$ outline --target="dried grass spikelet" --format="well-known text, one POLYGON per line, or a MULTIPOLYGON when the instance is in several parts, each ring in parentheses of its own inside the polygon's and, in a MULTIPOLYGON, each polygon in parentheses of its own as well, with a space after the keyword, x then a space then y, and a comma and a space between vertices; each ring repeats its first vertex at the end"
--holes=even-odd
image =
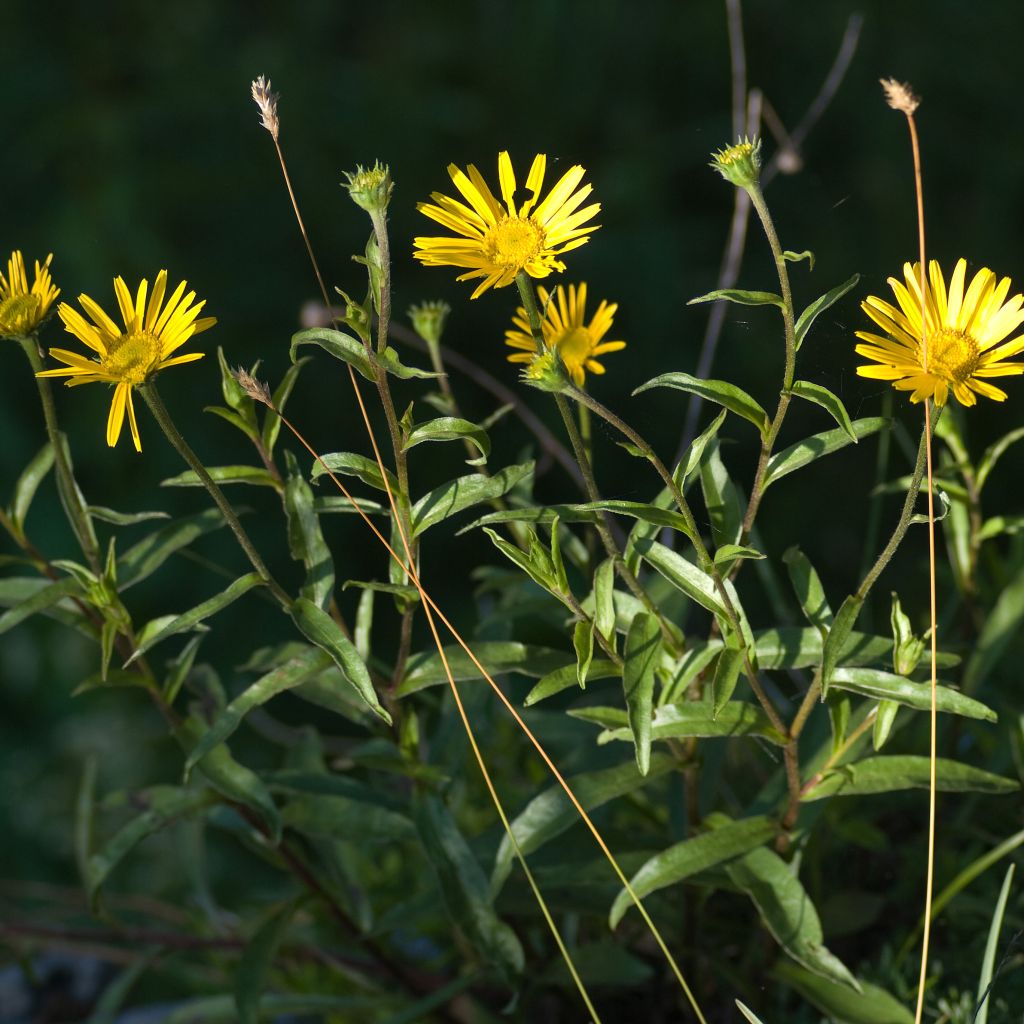
POLYGON ((901 83, 893 78, 883 79, 879 80, 885 93, 886 101, 891 108, 902 112, 908 116, 913 115, 920 103, 920 99, 914 93, 908 83, 901 83))
POLYGON ((252 96, 260 111, 262 125, 277 142, 279 135, 279 123, 277 111, 277 103, 280 95, 271 91, 271 82, 265 76, 260 76, 251 83, 252 96))

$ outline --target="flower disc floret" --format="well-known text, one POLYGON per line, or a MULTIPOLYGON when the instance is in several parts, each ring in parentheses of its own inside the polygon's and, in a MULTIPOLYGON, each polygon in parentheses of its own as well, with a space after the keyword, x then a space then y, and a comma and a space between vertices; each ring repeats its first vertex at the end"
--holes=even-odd
POLYGON ((721 174, 724 179, 739 187, 747 188, 756 184, 759 178, 761 163, 760 156, 761 140, 756 137, 752 140, 745 137, 732 145, 712 154, 712 162, 710 166, 721 174))
POLYGON ((873 295, 862 302, 862 309, 886 334, 858 331, 855 335, 865 343, 856 346, 857 353, 874 362, 856 368, 859 376, 890 381, 896 389, 910 391, 912 403, 931 398, 941 407, 952 393, 963 406, 975 406, 978 394, 1000 402, 1008 396, 986 379, 1024 373, 1024 363, 1007 361, 1024 349, 1024 337, 1011 337, 1024 323, 1024 296, 1018 293, 1007 299, 1011 283, 1009 278, 999 279, 989 268, 981 268, 965 288, 966 260, 958 260, 947 288, 939 263, 931 260, 922 303, 919 264, 904 264, 904 283, 889 277, 899 308, 873 295))
POLYGON ((447 170, 462 200, 433 192, 432 203, 419 203, 418 210, 458 236, 416 237, 414 256, 427 266, 455 266, 467 269, 457 280, 481 279, 471 297, 475 299, 489 288, 507 287, 522 270, 537 279, 566 268, 559 256, 586 243, 597 226, 589 223, 600 211, 600 204, 582 205, 593 189, 589 184, 580 186, 586 171, 579 165, 569 168, 542 201, 541 197, 546 169, 546 155, 540 154, 534 158, 525 185, 527 199, 516 202, 517 183, 508 152, 500 153, 498 163, 501 203, 493 194, 474 164, 463 171, 452 163, 447 170))
MULTIPOLYGON (((556 351, 567 372, 577 386, 583 387, 586 372, 602 375, 606 370, 597 357, 625 348, 626 342, 621 340, 603 341, 613 324, 617 304, 602 300, 589 323, 586 318, 587 286, 585 282, 578 285, 558 286, 552 294, 542 286, 537 289, 544 314, 541 324, 545 351, 556 351)), ((513 316, 513 327, 506 331, 505 344, 517 351, 507 357, 510 362, 531 364, 538 355, 538 348, 531 332, 526 310, 521 305, 513 316)))
POLYGON ((48 353, 66 366, 38 373, 43 377, 68 377, 67 386, 98 382, 116 385, 105 430, 108 446, 115 447, 127 412, 135 449, 142 450, 132 398, 132 389, 145 383, 160 370, 202 358, 204 353, 173 354, 193 336, 210 328, 217 322, 214 317, 198 318, 206 300, 195 303, 195 291, 185 294, 186 282, 182 281, 166 301, 167 271, 161 270, 155 280, 152 293, 148 294, 148 283, 144 278, 133 298, 122 277, 115 278, 114 287, 124 327, 118 327, 96 302, 86 295, 79 296, 79 301, 88 316, 88 320, 66 302, 59 306, 58 313, 67 330, 92 351, 93 358, 65 349, 51 348, 48 353))
POLYGON ((43 264, 35 260, 33 284, 29 286, 24 258, 20 249, 11 253, 7 266, 7 276, 0 272, 0 337, 24 337, 36 331, 46 318, 54 301, 60 293, 53 283, 49 270, 52 254, 48 255, 43 264))

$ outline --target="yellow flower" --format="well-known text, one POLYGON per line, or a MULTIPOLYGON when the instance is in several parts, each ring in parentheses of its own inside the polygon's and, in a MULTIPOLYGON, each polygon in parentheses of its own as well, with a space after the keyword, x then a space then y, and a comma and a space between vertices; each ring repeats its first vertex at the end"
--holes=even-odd
MULTIPOLYGON (((606 371, 596 357, 625 348, 625 341, 601 341, 612 326, 617 304, 602 300, 589 323, 585 322, 587 283, 577 285, 557 286, 552 297, 543 286, 538 288, 541 305, 545 312, 541 326, 546 350, 556 350, 575 385, 583 387, 586 371, 601 375, 606 371)), ((513 318, 514 327, 506 331, 505 344, 519 351, 507 357, 510 362, 532 363, 538 351, 530 327, 525 308, 520 306, 513 318)))
POLYGON ((597 203, 578 209, 593 189, 589 184, 578 188, 585 172, 579 164, 568 169, 543 201, 539 201, 546 168, 546 155, 536 155, 524 185, 530 196, 517 207, 515 200, 517 185, 508 152, 501 152, 498 159, 499 181, 504 206, 495 198, 476 167, 470 164, 465 173, 454 164, 447 168, 453 182, 467 204, 436 192, 431 195, 435 204, 419 203, 417 209, 461 237, 416 237, 414 256, 430 267, 447 265, 468 268, 457 280, 483 279, 470 297, 475 299, 488 288, 511 285, 519 271, 525 270, 530 276, 538 279, 565 268, 558 256, 587 242, 596 225, 583 226, 601 210, 597 203))
POLYGON ((23 254, 19 249, 12 253, 8 263, 8 272, 6 277, 0 271, 0 336, 10 337, 25 336, 36 330, 46 317, 53 302, 59 294, 59 289, 54 287, 49 271, 52 252, 42 265, 36 259, 34 280, 30 290, 28 282, 23 254))
POLYGON ((984 379, 1023 373, 1024 363, 1004 361, 1024 350, 1024 336, 1005 341, 1024 323, 1024 296, 1017 294, 1008 299, 1010 278, 999 279, 988 267, 979 270, 965 290, 966 261, 962 259, 955 265, 948 291, 939 264, 931 260, 925 298, 924 344, 922 348, 920 264, 904 264, 905 286, 893 277, 888 279, 900 308, 871 295, 862 304, 862 308, 887 336, 857 330, 856 336, 868 343, 855 346, 858 353, 878 364, 857 367, 859 376, 891 381, 896 389, 912 392, 911 401, 916 403, 931 397, 939 407, 945 404, 950 390, 964 407, 976 405, 976 394, 1002 401, 1007 394, 984 379))
POLYGON ((134 301, 123 279, 119 277, 114 280, 114 288, 124 326, 123 330, 112 321, 97 303, 84 294, 78 297, 92 324, 65 302, 57 310, 67 329, 99 357, 93 359, 66 349, 51 348, 48 354, 66 364, 65 368, 44 371, 37 375, 45 377, 68 376, 67 386, 98 382, 114 383, 115 389, 107 422, 106 439, 109 446, 115 446, 120 435, 126 408, 136 451, 142 451, 132 399, 132 388, 145 383, 153 374, 166 368, 202 358, 203 353, 191 353, 171 358, 172 354, 194 335, 211 328, 217 321, 212 317, 196 319, 206 300, 194 304, 195 291, 183 296, 186 284, 181 282, 166 302, 167 271, 160 270, 147 304, 148 282, 142 279, 134 301))

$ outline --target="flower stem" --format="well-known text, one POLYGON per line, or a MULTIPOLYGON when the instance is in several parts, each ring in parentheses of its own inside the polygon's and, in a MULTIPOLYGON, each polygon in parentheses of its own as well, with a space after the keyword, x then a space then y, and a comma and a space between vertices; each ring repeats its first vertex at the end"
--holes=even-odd
POLYGON ((221 512, 253 567, 282 606, 287 609, 292 603, 291 599, 270 573, 220 487, 214 481, 205 467, 177 429, 160 396, 155 383, 151 381, 137 387, 160 427, 171 444, 195 473, 221 512))
POLYGON ((18 338, 34 373, 42 408, 46 430, 54 455, 57 483, 61 501, 80 546, 93 571, 98 573, 102 570, 98 541, 82 495, 75 480, 69 459, 66 437, 59 431, 52 391, 48 379, 37 375, 44 369, 38 338, 34 335, 18 338))

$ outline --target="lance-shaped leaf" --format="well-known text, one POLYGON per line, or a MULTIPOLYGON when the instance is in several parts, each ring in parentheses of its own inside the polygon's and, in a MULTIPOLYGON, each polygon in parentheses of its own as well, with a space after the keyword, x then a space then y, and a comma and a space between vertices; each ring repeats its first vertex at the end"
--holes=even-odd
POLYGON ((821 689, 823 698, 827 696, 832 677, 847 644, 863 604, 863 600, 856 595, 850 595, 843 601, 823 643, 821 670, 821 689))
POLYGON ((914 1015, 888 991, 867 982, 859 981, 860 991, 854 991, 848 985, 840 984, 811 972, 789 961, 780 961, 772 968, 772 974, 790 986, 832 1020, 846 1024, 914 1024, 914 1015))
POLYGON ((699 396, 722 406, 754 424, 763 436, 767 435, 769 420, 765 411, 755 399, 738 387, 726 381, 710 379, 702 379, 683 372, 671 372, 657 376, 639 387, 633 393, 633 396, 655 387, 669 387, 699 396))
POLYGON ((49 610, 72 596, 81 596, 82 587, 78 580, 71 577, 54 582, 39 581, 43 584, 0 616, 0 634, 4 633, 34 614, 49 610))
MULTIPOLYGON (((578 663, 570 663, 552 671, 539 680, 524 699, 523 704, 528 707, 568 688, 579 685, 579 672, 578 663)), ((619 677, 622 671, 611 661, 599 658, 591 660, 587 673, 587 680, 594 680, 619 677)))
POLYGON ((181 817, 205 808, 215 802, 215 796, 207 789, 186 789, 170 786, 155 786, 132 794, 126 800, 126 804, 143 809, 122 827, 94 853, 89 856, 87 863, 86 890, 90 903, 94 904, 100 888, 111 872, 139 842, 181 817))
MULTIPOLYGON (((720 827, 675 844, 650 858, 629 881, 637 897, 641 899, 653 892, 678 883, 686 878, 747 853, 771 841, 778 832, 778 823, 765 815, 726 823, 720 827)), ((630 893, 624 887, 616 897, 609 914, 609 927, 614 929, 627 911, 635 905, 630 893)))
MULTIPOLYGON (((580 821, 579 812, 561 787, 554 784, 532 799, 512 822, 512 831, 523 855, 527 856, 580 821)), ((626 762, 611 768, 594 771, 572 777, 566 780, 581 806, 588 812, 649 783, 675 767, 673 758, 665 754, 655 754, 650 760, 648 774, 641 775, 634 762, 626 762)), ((502 887, 510 872, 514 857, 513 844, 507 834, 503 838, 496 857, 491 880, 492 892, 496 893, 502 887)))
POLYGON ((799 397, 818 405, 828 411, 850 438, 852 442, 856 443, 858 439, 855 433, 848 413, 842 401, 830 390, 820 385, 805 381, 796 381, 791 388, 791 392, 794 396, 799 397))
POLYGON ((624 651, 623 686, 629 726, 633 739, 637 765, 641 775, 647 775, 650 763, 651 725, 655 672, 661 656, 661 632, 656 617, 645 612, 635 616, 627 632, 624 651))
POLYGON ((437 373, 403 365, 394 350, 388 347, 382 355, 371 354, 362 342, 343 332, 328 328, 311 328, 293 334, 290 349, 290 358, 295 362, 297 349, 304 345, 315 345, 351 366, 366 379, 372 382, 377 380, 375 365, 401 379, 438 377, 437 373))
MULTIPOLYGON (((702 701, 687 701, 679 703, 662 705, 656 709, 652 723, 651 735, 653 740, 694 737, 708 738, 756 735, 782 747, 786 744, 786 737, 774 728, 765 714, 759 707, 746 702, 732 701, 725 705, 716 713, 711 705, 702 701)), ((569 710, 569 715, 604 727, 610 730, 606 735, 607 740, 631 740, 632 735, 627 725, 626 712, 619 708, 595 707, 569 710)))
MULTIPOLYGON (((272 398, 274 407, 281 412, 284 411, 300 372, 305 365, 311 361, 311 357, 303 357, 293 362, 284 375, 280 383, 273 393, 272 398)), ((265 414, 261 434, 263 446, 268 453, 272 453, 276 445, 281 425, 281 418, 277 413, 267 408, 265 414)))
POLYGON ((998 663, 1009 643, 1018 636, 1021 624, 1024 620, 1024 572, 1017 571, 1002 591, 988 615, 980 635, 974 645, 964 673, 964 689, 968 692, 974 691, 998 663))
POLYGON ((276 908, 260 925, 246 946, 235 973, 234 994, 239 1024, 256 1024, 260 1018, 259 1005, 268 972, 279 948, 290 926, 293 916, 305 897, 301 896, 276 908))
POLYGON ((414 537, 450 516, 474 505, 502 496, 534 473, 533 461, 510 466, 491 476, 476 474, 460 477, 434 489, 422 497, 414 504, 411 514, 414 537))
POLYGON ((745 503, 720 456, 720 441, 716 438, 706 448, 700 467, 700 482, 705 504, 711 523, 713 544, 717 548, 727 545, 734 545, 740 540, 745 503))
POLYGON ((435 871, 445 904, 453 923, 464 932, 484 959, 496 967, 508 981, 521 973, 524 966, 524 954, 516 935, 495 913, 486 877, 445 805, 436 796, 424 795, 417 799, 416 819, 425 850, 435 871))
POLYGON ((826 637, 833 622, 833 616, 819 576, 809 560, 797 546, 788 549, 783 556, 791 582, 805 617, 819 632, 822 637, 826 637))
POLYGON ((1010 431, 986 449, 978 464, 976 485, 978 490, 981 490, 999 460, 1009 447, 1024 438, 1024 427, 1020 427, 1010 431))
MULTIPOLYGON (((492 677, 509 671, 539 678, 559 668, 568 667, 575 673, 577 663, 563 651, 511 641, 474 643, 473 650, 477 659, 492 677)), ((449 682, 439 655, 433 650, 411 656, 408 660, 406 674, 398 689, 398 696, 406 696, 424 688, 449 682)), ((483 676, 472 659, 460 646, 444 647, 446 660, 456 682, 481 680, 483 676)))
POLYGON ((287 534, 290 552, 294 559, 302 562, 306 570, 306 577, 301 594, 323 609, 329 605, 334 586, 334 564, 330 549, 325 541, 314 506, 313 492, 301 473, 296 459, 290 452, 286 452, 287 476, 284 495, 284 503, 288 527, 287 534))
MULTIPOLYGON (((869 795, 911 789, 928 789, 930 785, 929 757, 913 755, 880 755, 834 769, 827 773, 824 778, 804 793, 802 800, 811 801, 833 796, 869 795)), ((1003 794, 1020 791, 1020 783, 1013 779, 1002 777, 981 769, 955 761, 939 758, 937 762, 937 788, 943 791, 1003 794)))
POLYGON ((322 672, 329 662, 330 655, 318 648, 307 648, 256 680, 222 710, 217 713, 209 727, 187 757, 185 768, 186 777, 195 765, 212 749, 229 738, 252 709, 263 704, 277 694, 298 686, 322 672))
MULTIPOLYGON (((269 487, 279 489, 279 482, 266 468, 244 465, 221 466, 207 467, 208 473, 215 482, 222 485, 233 484, 244 484, 269 487)), ((206 486, 192 469, 163 480, 160 485, 166 487, 201 487, 206 486)))
POLYGON ((825 947, 819 916, 811 900, 790 866, 771 850, 761 847, 725 865, 725 870, 731 881, 752 900, 768 930, 789 956, 812 972, 859 991, 859 984, 843 963, 825 947))
POLYGON ((775 305, 781 309, 785 309, 785 304, 781 296, 770 292, 729 288, 716 290, 688 300, 687 305, 692 305, 722 300, 748 306, 763 305, 775 305))
MULTIPOLYGON (((887 701, 891 701, 921 710, 931 710, 931 684, 914 682, 902 676, 870 668, 839 667, 835 669, 831 677, 831 687, 887 701)), ((944 685, 938 685, 936 689, 936 707, 938 711, 955 714, 969 718, 994 722, 998 717, 995 711, 980 702, 944 685)))
POLYGON ((580 687, 585 689, 587 678, 593 658, 594 640, 594 625, 592 620, 582 620, 575 623, 573 633, 573 643, 577 661, 577 679, 580 687))
POLYGON ((692 538, 692 532, 683 516, 674 510, 659 507, 655 505, 623 500, 602 500, 594 502, 571 505, 566 508, 582 513, 606 511, 611 513, 630 517, 660 528, 666 528, 674 530, 692 538))
POLYGON ((131 657, 125 663, 126 667, 168 637, 194 629, 210 617, 217 613, 254 588, 263 585, 263 581, 258 573, 252 572, 237 579, 225 590, 188 611, 177 616, 163 617, 147 624, 139 634, 139 641, 131 657))
POLYGON ((479 458, 468 460, 470 465, 479 465, 485 463, 490 453, 490 440, 486 431, 478 425, 464 419, 450 416, 444 416, 415 425, 407 434, 403 446, 405 450, 425 442, 464 441, 473 445, 481 453, 479 458))
POLYGON ((52 446, 48 441, 32 459, 18 478, 9 510, 9 515, 17 530, 22 532, 29 508, 39 486, 53 465, 55 456, 52 446))
POLYGON ((306 638, 329 655, 341 671, 344 677, 371 710, 387 723, 391 725, 391 716, 380 703, 366 667, 355 647, 331 616, 310 600, 300 597, 291 606, 291 615, 296 625, 306 638))
POLYGON ((128 550, 118 561, 117 577, 122 591, 151 575, 173 554, 185 547, 204 534, 225 526, 225 521, 219 509, 211 508, 199 514, 178 519, 148 536, 128 550))
POLYGON ((89 505, 89 513, 92 518, 118 526, 136 525, 142 522, 154 520, 168 520, 172 518, 168 513, 160 511, 146 511, 135 513, 122 513, 108 507, 89 505))
POLYGON ((724 619, 727 617, 725 608, 712 577, 678 553, 653 540, 643 539, 636 542, 637 549, 645 560, 670 582, 698 604, 724 619))
POLYGON ((797 351, 800 348, 816 318, 848 292, 857 284, 860 278, 860 274, 854 274, 844 282, 830 290, 809 305, 799 316, 795 325, 795 339, 797 351))
MULTIPOLYGON (((356 477, 369 486, 382 491, 386 490, 384 479, 376 462, 364 456, 348 452, 337 452, 323 455, 314 462, 311 473, 311 479, 316 480, 322 476, 332 473, 356 477)), ((397 495, 400 491, 397 478, 390 470, 386 470, 388 485, 392 493, 397 495)))
POLYGON ((730 702, 740 674, 744 666, 744 653, 738 639, 733 631, 728 631, 726 645, 721 651, 717 660, 711 688, 713 696, 712 710, 715 718, 730 702))
MULTIPOLYGON (((775 454, 770 458, 765 476, 765 487, 822 457, 838 451, 852 443, 851 436, 846 430, 839 428, 813 435, 775 454)), ((876 432, 888 425, 889 421, 881 417, 872 417, 855 420, 851 424, 853 437, 859 440, 876 432)))

